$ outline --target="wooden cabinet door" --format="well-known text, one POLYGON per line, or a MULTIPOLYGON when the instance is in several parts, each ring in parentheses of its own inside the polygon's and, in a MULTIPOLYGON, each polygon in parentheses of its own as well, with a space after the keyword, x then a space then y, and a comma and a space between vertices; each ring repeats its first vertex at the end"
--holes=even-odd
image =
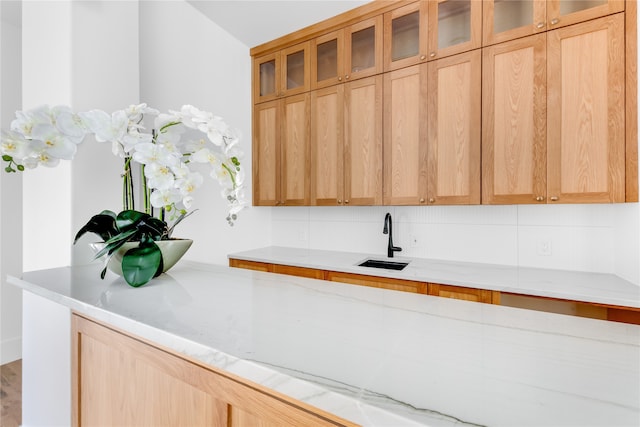
POLYGON ((546 201, 546 38, 546 34, 539 34, 496 45, 483 49, 483 90, 482 163, 482 203, 491 204, 515 204, 540 203, 546 201))
POLYGON ((281 160, 280 145, 280 128, 283 114, 281 101, 276 100, 254 105, 253 126, 252 167, 253 171, 253 204, 257 206, 274 206, 281 203, 280 184, 280 164, 281 160))
POLYGON ((615 14, 607 17, 548 32, 547 72, 548 82, 548 196, 549 202, 574 203, 597 202, 625 202, 625 104, 624 14, 615 14))
POLYGON ((340 30, 318 37, 311 42, 311 89, 317 89, 342 83, 344 78, 344 30, 340 30))
POLYGON ((523 1, 503 0, 485 0, 482 2, 483 12, 483 46, 494 44, 546 31, 547 29, 547 21, 546 14, 548 1, 544 0, 523 1))
POLYGON ((436 284, 428 283, 428 291, 429 295, 441 297, 457 299, 475 302, 490 303, 500 304, 500 292, 495 291, 447 285, 436 284), (496 301, 494 301, 494 293, 495 297, 496 301))
POLYGON ((345 85, 345 185, 344 204, 359 205, 382 205, 382 86, 383 82, 381 74, 371 77, 351 82, 345 85))
POLYGON ((281 132, 282 157, 281 162, 281 186, 282 204, 292 206, 300 206, 309 205, 310 183, 309 175, 310 165, 310 96, 308 92, 300 95, 290 96, 283 99, 283 118, 281 132))
POLYGON ((276 52, 259 57, 253 59, 253 102, 256 103, 268 101, 275 99, 281 96, 280 90, 281 84, 281 73, 280 56, 279 52, 276 52))
POLYGON ((353 80, 379 74, 383 71, 383 16, 381 15, 359 22, 348 27, 344 30, 345 40, 344 50, 345 56, 345 80, 353 80))
POLYGON ((372 287, 405 292, 427 294, 427 283, 400 279, 380 277, 340 272, 328 271, 326 274, 326 280, 356 285, 372 287))
POLYGON ((344 109, 344 85, 342 84, 312 91, 311 96, 311 204, 329 206, 342 205, 344 198, 344 109))
POLYGON ((427 120, 426 73, 426 64, 409 67, 390 72, 384 74, 384 181, 383 185, 384 205, 415 205, 426 202, 427 194, 427 120))
POLYGON ((281 86, 280 90, 281 96, 289 96, 309 91, 310 87, 310 42, 306 42, 281 50, 280 53, 280 60, 281 86))
POLYGON ((625 0, 597 0, 593 1, 577 0, 551 0, 547 2, 547 29, 552 30, 559 27, 566 26, 623 11, 625 7, 625 0))
POLYGON ((76 427, 101 425, 106 426, 197 426, 234 427, 319 426, 355 426, 355 424, 259 385, 150 344, 76 315, 72 315, 72 425, 76 427))
POLYGON ((244 260, 229 258, 229 267, 241 268, 246 269, 258 271, 269 272, 273 272, 273 265, 269 263, 260 262, 244 260))
POLYGON ((481 83, 481 51, 476 50, 428 63, 428 98, 429 102, 428 113, 428 203, 433 204, 480 204, 480 198, 481 83))
POLYGON ((428 22, 428 1, 419 1, 393 10, 384 14, 384 72, 417 64, 427 60, 428 54, 428 34, 427 30, 428 22))
POLYGON ((429 23, 428 28, 429 59, 433 60, 479 48, 481 47, 482 37, 482 2, 475 0, 431 0, 429 4, 428 19, 429 23))

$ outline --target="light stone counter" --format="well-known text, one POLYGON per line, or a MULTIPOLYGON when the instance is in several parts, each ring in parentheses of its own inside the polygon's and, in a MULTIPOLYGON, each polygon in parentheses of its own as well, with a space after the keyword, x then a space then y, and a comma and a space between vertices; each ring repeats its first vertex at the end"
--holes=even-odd
POLYGON ((505 292, 627 307, 640 308, 640 287, 615 275, 598 273, 532 268, 426 259, 397 256, 389 258, 383 255, 282 247, 267 247, 231 254, 230 258, 319 269, 376 276, 452 285, 505 292), (401 261, 409 261, 409 265, 400 271, 363 267, 357 265, 367 258, 401 261))
MULTIPOLYGON (((294 277, 181 261, 174 269, 140 288, 132 288, 109 272, 105 280, 99 280, 99 265, 36 271, 8 280, 23 289, 27 300, 32 296, 59 307, 71 309, 194 358, 366 426, 453 425, 520 426, 640 426, 640 326, 524 310, 294 277)), ((48 319, 38 318, 37 324, 26 322, 24 328, 47 327, 48 319)))

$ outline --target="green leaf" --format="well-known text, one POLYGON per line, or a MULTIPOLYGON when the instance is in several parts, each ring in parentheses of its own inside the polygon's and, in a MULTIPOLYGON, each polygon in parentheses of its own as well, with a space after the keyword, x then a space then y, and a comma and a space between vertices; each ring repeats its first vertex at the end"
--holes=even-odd
POLYGON ((12 156, 8 155, 6 155, 6 154, 2 156, 2 160, 5 161, 11 161, 13 160, 12 156))
POLYGON ((141 241, 140 245, 127 251, 122 260, 122 265, 123 277, 128 284, 133 287, 139 287, 149 282, 156 274, 162 262, 162 256, 159 247, 151 240, 146 239, 141 241))
POLYGON ((148 218, 151 218, 151 215, 141 212, 133 210, 126 210, 119 213, 116 218, 116 224, 118 229, 123 232, 136 227, 139 223, 148 218))
POLYGON ((74 239, 74 245, 81 236, 88 232, 92 232, 101 237, 103 241, 108 241, 110 238, 118 233, 115 220, 115 214, 110 211, 103 211, 101 214, 95 215, 79 230, 74 239))

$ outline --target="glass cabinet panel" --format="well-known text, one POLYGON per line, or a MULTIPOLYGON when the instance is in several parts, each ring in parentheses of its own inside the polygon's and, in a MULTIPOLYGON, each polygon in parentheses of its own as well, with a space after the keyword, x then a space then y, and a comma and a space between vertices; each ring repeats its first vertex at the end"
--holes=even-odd
POLYGON ((607 4, 608 0, 560 0, 560 15, 566 15, 577 12, 593 8, 607 4))
POLYGON ((471 40, 471 0, 451 0, 442 2, 438 6, 438 49, 442 49, 469 41, 471 40))
POLYGON ((305 82, 305 53, 303 50, 286 55, 286 89, 289 90, 304 86, 305 82))
POLYGON ((391 37, 392 37, 391 46, 391 60, 394 61, 417 55, 419 53, 420 39, 420 13, 418 11, 396 18, 392 20, 391 37))
POLYGON ((261 96, 275 95, 276 91, 276 62, 274 58, 273 60, 261 63, 259 67, 259 95, 261 96))
POLYGON ((534 0, 494 0, 494 25, 493 32, 498 33, 530 25, 534 19, 533 14, 534 10, 533 6, 534 0))
POLYGON ((375 52, 376 54, 375 43, 376 39, 375 32, 375 27, 369 27, 362 30, 355 32, 351 36, 351 68, 350 72, 355 73, 375 66, 375 52))
POLYGON ((326 42, 318 44, 316 48, 317 61, 316 72, 317 80, 320 81, 338 77, 338 39, 333 39, 326 42))

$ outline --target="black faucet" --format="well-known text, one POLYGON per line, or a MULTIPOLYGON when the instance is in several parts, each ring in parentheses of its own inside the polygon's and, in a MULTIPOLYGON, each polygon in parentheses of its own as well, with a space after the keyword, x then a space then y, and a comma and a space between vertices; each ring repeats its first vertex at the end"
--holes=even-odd
POLYGON ((394 252, 398 251, 402 251, 402 248, 400 247, 393 246, 392 229, 392 218, 390 213, 386 213, 384 223, 383 234, 389 234, 388 244, 387 255, 390 259, 394 256, 394 252))

